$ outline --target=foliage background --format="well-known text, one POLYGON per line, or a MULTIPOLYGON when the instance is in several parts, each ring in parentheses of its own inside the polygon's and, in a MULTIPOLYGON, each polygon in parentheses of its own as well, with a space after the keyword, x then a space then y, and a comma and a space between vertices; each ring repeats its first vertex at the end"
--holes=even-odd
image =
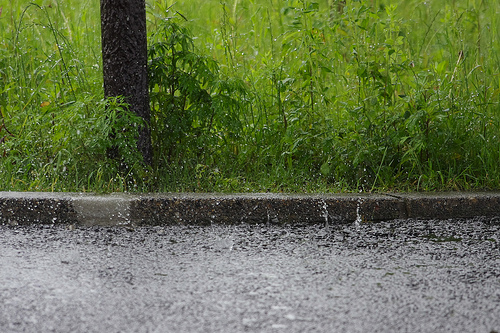
POLYGON ((147 4, 150 41, 150 89, 153 117, 152 127, 155 158, 153 168, 144 167, 134 150, 134 117, 119 100, 102 101, 99 1, 8 1, 0 13, 0 140, 0 190, 108 191, 272 191, 307 192, 500 189, 499 92, 499 2, 488 0, 455 0, 444 3, 412 0, 393 1, 385 0, 336 1, 263 0, 151 1, 147 4), (105 152, 112 145, 120 146, 127 161, 108 160, 105 152), (113 143, 108 139, 111 129, 122 129, 113 143))

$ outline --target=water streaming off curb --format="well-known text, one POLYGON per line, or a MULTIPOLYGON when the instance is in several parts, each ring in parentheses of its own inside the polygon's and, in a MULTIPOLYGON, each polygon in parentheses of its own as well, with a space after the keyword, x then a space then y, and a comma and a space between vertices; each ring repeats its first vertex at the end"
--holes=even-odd
POLYGON ((354 225, 357 231, 361 230, 360 229, 360 225, 362 221, 362 218, 360 212, 360 207, 362 203, 362 200, 360 199, 357 200, 356 214, 356 218, 354 222, 354 225))
POLYGON ((322 216, 324 217, 325 221, 325 227, 328 227, 329 223, 328 219, 329 215, 328 210, 328 206, 325 200, 322 200, 323 205, 322 206, 322 216))

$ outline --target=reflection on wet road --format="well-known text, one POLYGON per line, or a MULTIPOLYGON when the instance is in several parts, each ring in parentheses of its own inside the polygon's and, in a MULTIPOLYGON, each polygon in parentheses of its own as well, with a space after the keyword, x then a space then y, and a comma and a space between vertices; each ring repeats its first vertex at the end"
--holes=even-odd
POLYGON ((500 219, 478 219, 467 220, 429 221, 406 220, 355 225, 289 227, 237 226, 192 227, 184 226, 140 228, 134 230, 122 228, 78 228, 71 230, 64 226, 0 227, 0 332, 296 332, 415 332, 500 332, 500 219))

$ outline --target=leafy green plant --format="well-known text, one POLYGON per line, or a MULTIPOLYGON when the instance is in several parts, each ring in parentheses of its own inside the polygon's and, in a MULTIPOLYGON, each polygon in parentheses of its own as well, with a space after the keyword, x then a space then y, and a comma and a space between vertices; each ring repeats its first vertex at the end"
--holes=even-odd
POLYGON ((220 72, 218 63, 208 57, 197 53, 189 30, 182 25, 182 16, 178 14, 173 17, 162 18, 156 32, 151 38, 151 44, 149 50, 149 80, 152 109, 152 136, 156 163, 161 167, 165 163, 193 158, 211 164, 215 163, 213 155, 221 144, 231 146, 235 149, 242 130, 240 113, 243 106, 246 89, 241 81, 224 77, 220 72))

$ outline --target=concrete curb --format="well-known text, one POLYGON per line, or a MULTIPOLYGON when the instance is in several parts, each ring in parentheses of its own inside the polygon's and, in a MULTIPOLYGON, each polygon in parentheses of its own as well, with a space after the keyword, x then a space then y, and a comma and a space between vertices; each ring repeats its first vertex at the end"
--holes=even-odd
POLYGON ((184 225, 237 224, 241 223, 282 225, 287 224, 348 223, 360 219, 364 221, 374 221, 413 218, 426 219, 470 218, 477 216, 500 216, 500 192, 472 192, 381 194, 334 194, 312 195, 258 194, 119 194, 100 195, 69 193, 22 192, 0 192, 0 223, 10 225, 65 223, 89 226, 146 225, 184 225))

